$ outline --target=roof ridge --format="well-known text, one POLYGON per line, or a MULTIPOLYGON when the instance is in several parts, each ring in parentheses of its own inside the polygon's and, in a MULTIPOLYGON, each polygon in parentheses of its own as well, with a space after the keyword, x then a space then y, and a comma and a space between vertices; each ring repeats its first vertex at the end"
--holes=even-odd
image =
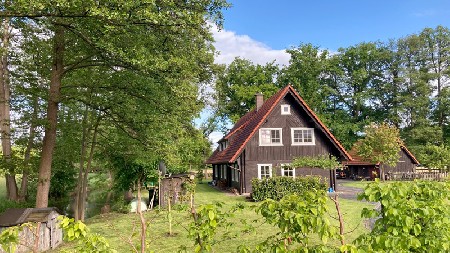
POLYGON ((325 125, 319 118, 312 110, 308 105, 303 99, 295 90, 291 85, 288 85, 288 86, 294 94, 296 96, 297 96, 300 101, 302 105, 304 105, 307 110, 308 111, 309 111, 312 116, 323 129, 326 133, 335 143, 338 147, 339 150, 340 148, 343 152, 345 156, 346 155, 350 161, 353 160, 352 156, 350 155, 342 145, 334 136, 325 125))
POLYGON ((242 117, 238 121, 226 136, 221 139, 226 139, 235 135, 228 145, 228 147, 222 150, 216 149, 206 163, 234 162, 245 147, 249 140, 253 137, 255 133, 260 127, 268 116, 283 97, 289 92, 305 112, 307 116, 311 118, 315 123, 317 127, 328 139, 334 146, 346 159, 350 160, 354 159, 351 156, 312 110, 290 84, 288 84, 283 88, 266 100, 258 110, 253 110, 247 113, 242 117))
POLYGON ((286 91, 292 86, 288 85, 286 87, 282 89, 271 97, 266 101, 265 101, 261 107, 256 113, 254 117, 256 116, 258 111, 262 111, 262 107, 268 103, 270 99, 275 98, 270 107, 256 125, 251 132, 244 141, 239 147, 237 151, 234 154, 229 161, 230 162, 234 161, 240 153, 245 145, 248 141, 254 134, 264 120, 270 113, 281 98, 282 97, 281 95, 286 93, 286 91))

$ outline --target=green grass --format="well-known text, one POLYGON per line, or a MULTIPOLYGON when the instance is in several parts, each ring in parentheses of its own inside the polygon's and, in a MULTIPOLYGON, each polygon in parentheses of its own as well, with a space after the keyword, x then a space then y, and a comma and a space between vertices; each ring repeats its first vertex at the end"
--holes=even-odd
POLYGON ((6 199, 6 181, 5 177, 0 177, 0 199, 6 199))
POLYGON ((374 181, 346 181, 342 183, 345 186, 349 187, 353 187, 357 188, 364 189, 366 185, 374 181))
MULTIPOLYGON (((255 213, 251 207, 257 205, 257 203, 246 201, 245 197, 232 195, 228 193, 221 192, 214 189, 206 184, 198 184, 196 190, 195 201, 196 205, 211 203, 218 201, 224 203, 224 208, 229 208, 236 204, 240 203, 244 204, 245 208, 242 212, 236 214, 231 220, 234 224, 231 230, 239 235, 236 239, 220 240, 221 235, 226 231, 219 229, 216 238, 220 242, 213 246, 213 252, 231 252, 236 251, 237 246, 243 244, 253 246, 261 242, 267 238, 277 233, 278 229, 268 224, 264 224, 261 216, 255 213), (243 227, 241 219, 249 221, 258 220, 254 225, 258 227, 255 232, 244 234, 240 232, 243 227)), ((192 220, 190 213, 186 211, 174 211, 173 215, 174 219, 174 236, 168 236, 169 230, 166 211, 160 211, 154 210, 145 212, 145 217, 149 224, 147 240, 149 244, 150 249, 156 252, 177 252, 181 245, 187 246, 188 252, 193 251, 193 241, 188 238, 188 233, 186 229, 192 220)), ((105 215, 98 215, 88 220, 87 223, 92 233, 98 233, 106 237, 110 243, 111 247, 115 249, 119 252, 132 252, 130 244, 137 245, 140 225, 138 216, 135 214, 124 214, 112 213, 105 215), (136 234, 133 238, 129 239, 132 234, 136 234)), ((356 201, 341 199, 340 202, 346 224, 346 232, 353 231, 346 236, 346 241, 350 242, 362 233, 367 232, 360 217, 360 212, 363 207, 370 207, 370 204, 356 201)), ((334 216, 336 212, 332 202, 330 199, 329 204, 330 215, 334 216)), ((330 218, 333 224, 337 226, 338 221, 330 218)), ((332 244, 338 246, 339 241, 331 241, 332 244)), ((62 248, 72 248, 70 244, 62 248)))

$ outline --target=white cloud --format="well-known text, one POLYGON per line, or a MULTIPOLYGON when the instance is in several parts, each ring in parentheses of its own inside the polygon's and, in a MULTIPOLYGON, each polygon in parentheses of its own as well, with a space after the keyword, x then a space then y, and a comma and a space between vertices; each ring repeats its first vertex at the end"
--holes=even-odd
POLYGON ((215 59, 216 63, 227 64, 231 63, 236 57, 247 59, 257 64, 264 64, 275 60, 277 64, 284 65, 288 65, 290 56, 285 50, 275 50, 266 45, 251 38, 247 35, 239 35, 232 31, 228 31, 224 29, 220 30, 213 26, 212 31, 215 41, 214 45, 219 54, 215 59))
POLYGON ((213 145, 212 144, 212 148, 215 148, 217 146, 217 142, 221 139, 222 139, 224 135, 222 134, 224 133, 218 132, 212 132, 209 136, 209 140, 211 141, 213 145))
MULTIPOLYGON (((219 31, 213 24, 211 30, 215 39, 214 46, 219 53, 215 58, 215 62, 221 64, 229 64, 237 57, 249 60, 256 64, 264 64, 275 61, 279 65, 289 65, 290 55, 284 50, 275 50, 266 45, 251 38, 247 35, 239 35, 234 32, 223 29, 219 31)), ((219 132, 212 132, 209 137, 209 139, 213 144, 213 149, 217 146, 217 142, 223 137, 223 133, 219 132)), ((200 122, 206 119, 210 113, 205 109, 202 113, 199 120, 200 122)), ((208 92, 213 92, 211 87, 208 92)))

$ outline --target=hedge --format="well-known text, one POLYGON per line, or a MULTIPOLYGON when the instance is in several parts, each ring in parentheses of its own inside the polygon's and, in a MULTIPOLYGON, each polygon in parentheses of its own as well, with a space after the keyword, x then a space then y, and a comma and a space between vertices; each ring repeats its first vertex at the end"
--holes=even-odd
POLYGON ((296 194, 300 195, 307 191, 314 190, 312 189, 326 191, 326 184, 321 183, 321 178, 317 176, 307 176, 305 177, 298 177, 294 178, 290 177, 276 177, 261 179, 252 179, 252 196, 253 200, 257 201, 261 201, 267 199, 279 200, 285 196, 289 194, 296 194))

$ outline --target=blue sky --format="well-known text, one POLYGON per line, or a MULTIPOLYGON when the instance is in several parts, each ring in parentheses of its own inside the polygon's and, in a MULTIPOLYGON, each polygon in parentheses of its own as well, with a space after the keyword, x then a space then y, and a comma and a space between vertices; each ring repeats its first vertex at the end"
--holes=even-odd
MULTIPOLYGON (((436 28, 439 24, 450 28, 450 0, 370 0, 333 0, 313 0, 309 1, 281 0, 229 0, 234 6, 224 12, 225 16, 224 28, 220 31, 213 29, 213 35, 216 41, 214 45, 219 54, 215 59, 216 63, 228 64, 236 57, 248 59, 255 63, 262 64, 274 61, 281 65, 288 65, 290 56, 284 50, 303 43, 310 43, 323 49, 334 51, 341 47, 348 47, 362 42, 383 41, 404 37, 413 33, 418 33, 426 27, 436 28)), ((220 139, 223 134, 218 132, 213 132, 210 136, 210 140, 214 143, 220 139)), ((204 120, 212 113, 204 109, 198 123, 204 120)))
POLYGON ((450 0, 413 0, 409 1, 403 0, 393 0, 389 1, 381 0, 364 1, 338 0, 321 0, 305 1, 283 0, 274 1, 264 0, 231 0, 233 7, 225 12, 225 30, 233 31, 240 35, 247 35, 256 41, 261 42, 273 49, 283 49, 298 45, 301 42, 311 43, 326 49, 336 50, 340 47, 347 47, 358 43, 378 40, 385 41, 391 38, 397 38, 418 32, 426 27, 435 27, 439 25, 450 26, 450 0))

